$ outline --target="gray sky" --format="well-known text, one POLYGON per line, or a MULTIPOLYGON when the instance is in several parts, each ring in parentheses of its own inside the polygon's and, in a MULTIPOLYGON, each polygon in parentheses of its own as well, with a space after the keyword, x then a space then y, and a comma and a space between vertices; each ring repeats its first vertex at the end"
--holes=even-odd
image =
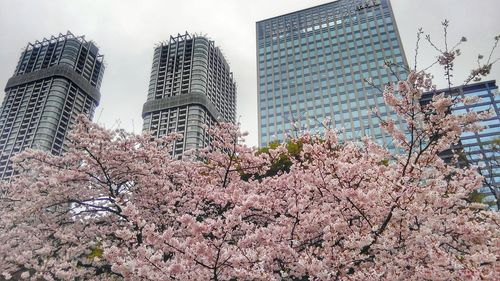
MULTIPOLYGON (((100 48, 100 52, 105 55, 106 68, 101 89, 102 98, 93 120, 110 128, 119 126, 129 131, 140 132, 142 125, 141 110, 146 98, 154 45, 174 34, 187 32, 207 34, 221 48, 233 71, 237 86, 238 113, 242 129, 249 132, 247 144, 257 146, 257 105, 255 44, 255 22, 264 19, 329 2, 328 0, 255 0, 251 1, 233 0, 145 0, 141 1, 123 0, 95 0, 79 1, 57 0, 0 0, 0 83, 3 87, 12 75, 21 51, 27 43, 69 30, 76 35, 86 35, 86 39, 94 41, 100 48)), ((412 66, 417 28, 421 27, 435 39, 442 39, 441 22, 445 18, 451 21, 449 35, 453 42, 464 35, 468 40, 462 49, 463 54, 456 64, 456 84, 465 79, 479 52, 487 57, 492 45, 494 36, 500 34, 500 0, 391 0, 407 58, 412 66)), ((436 56, 425 43, 421 53, 421 65, 430 64, 436 56)), ((500 63, 488 78, 499 80, 500 76, 500 63)), ((441 69, 435 69, 435 76, 441 75, 441 69)), ((438 86, 443 86, 443 79, 438 79, 438 86)), ((495 57, 500 57, 500 51, 496 50, 495 57)), ((5 93, 1 90, 0 100, 5 93)))

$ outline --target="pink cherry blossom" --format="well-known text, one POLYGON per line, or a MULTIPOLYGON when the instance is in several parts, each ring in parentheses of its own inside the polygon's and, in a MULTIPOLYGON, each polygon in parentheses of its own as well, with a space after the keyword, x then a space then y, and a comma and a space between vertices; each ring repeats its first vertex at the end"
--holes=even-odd
POLYGON ((367 138, 355 141, 341 141, 335 130, 327 130, 322 137, 306 133, 267 151, 246 147, 242 141, 244 136, 234 124, 224 124, 210 129, 212 144, 180 159, 170 157, 171 145, 178 135, 157 138, 127 133, 122 130, 107 130, 80 117, 69 138, 69 149, 63 156, 55 156, 39 151, 25 151, 14 159, 18 174, 9 182, 0 182, 0 271, 4 278, 28 277, 34 280, 492 280, 498 279, 500 243, 500 214, 468 200, 469 194, 480 187, 482 178, 473 167, 456 166, 457 156, 447 163, 438 155, 457 142, 463 132, 479 130, 478 121, 489 118, 489 112, 469 112, 459 115, 450 114, 450 109, 458 100, 437 94, 428 105, 420 106, 419 99, 432 85, 431 76, 423 72, 411 71, 407 80, 386 86, 383 95, 385 100, 406 124, 404 130, 395 126, 394 120, 381 118, 381 123, 398 148, 396 152, 390 151, 367 138))

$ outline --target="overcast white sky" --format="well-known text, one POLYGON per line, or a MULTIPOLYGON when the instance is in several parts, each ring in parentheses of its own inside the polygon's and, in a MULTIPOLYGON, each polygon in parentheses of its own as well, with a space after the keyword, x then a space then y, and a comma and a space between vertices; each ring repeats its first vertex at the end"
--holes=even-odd
MULTIPOLYGON (((86 35, 87 39, 95 41, 105 56, 106 68, 101 89, 102 99, 93 119, 109 128, 119 126, 129 131, 140 132, 142 125, 141 110, 146 98, 154 45, 174 34, 187 32, 207 34, 222 49, 233 71, 237 86, 238 113, 242 129, 249 132, 248 145, 257 145, 257 105, 255 44, 255 21, 330 2, 326 0, 254 0, 250 1, 232 0, 145 0, 141 1, 123 0, 95 0, 79 1, 57 0, 0 0, 0 85, 4 86, 12 75, 21 51, 27 43, 69 30, 76 35, 86 35)), ((446 18, 451 22, 449 35, 454 41, 465 35, 469 39, 462 49, 463 54, 456 66, 457 83, 466 77, 469 69, 473 66, 478 53, 487 54, 491 48, 494 36, 500 34, 500 0, 391 0, 407 58, 412 65, 416 30, 421 27, 434 38, 441 38, 441 21, 446 18)), ((432 62, 435 55, 427 46, 422 52, 422 65, 432 62)), ((500 76, 500 63, 488 78, 498 80, 500 76)), ((500 51, 496 51, 496 57, 500 57, 500 51)), ((0 100, 5 93, 1 90, 0 100)), ((441 87, 444 80, 439 80, 441 87)), ((442 72, 436 71, 436 76, 442 72)))

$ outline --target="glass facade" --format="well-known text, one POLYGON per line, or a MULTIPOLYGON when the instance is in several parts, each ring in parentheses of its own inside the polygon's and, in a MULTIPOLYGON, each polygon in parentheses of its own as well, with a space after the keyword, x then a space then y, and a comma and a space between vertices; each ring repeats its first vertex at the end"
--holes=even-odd
POLYGON ((465 97, 478 97, 477 103, 467 105, 463 103, 459 103, 452 108, 452 113, 461 114, 468 112, 482 112, 491 110, 495 113, 488 119, 479 123, 485 129, 476 133, 463 133, 460 138, 460 144, 454 149, 462 151, 468 164, 477 165, 479 168, 487 183, 478 191, 488 195, 483 200, 490 201, 494 201, 494 197, 491 193, 489 186, 498 188, 500 184, 500 98, 497 85, 494 81, 487 81, 456 88, 439 90, 435 92, 426 93, 422 97, 421 103, 425 104, 430 101, 435 93, 440 93, 444 92, 449 95, 465 97))
POLYGON ((49 151, 55 154, 60 154, 66 150, 65 139, 68 131, 75 122, 77 115, 84 114, 91 119, 100 99, 99 91, 104 70, 103 59, 94 43, 85 41, 83 37, 77 37, 69 32, 29 44, 21 55, 13 76, 6 85, 6 94, 0 110, 0 178, 5 179, 9 178, 13 173, 10 161, 11 156, 27 148, 34 148, 49 151))
POLYGON ((405 71, 400 68, 396 69, 394 74, 384 65, 387 61, 408 67, 392 11, 388 0, 372 1, 339 0, 334 2, 261 21, 256 23, 257 40, 257 59, 259 122, 259 146, 265 146, 273 141, 283 141, 296 130, 304 130, 321 133, 324 129, 323 122, 330 122, 330 126, 338 129, 344 139, 352 139, 367 135, 372 137, 382 144, 391 147, 391 139, 380 129, 379 120, 367 109, 376 109, 383 117, 394 114, 386 107, 380 90, 369 85, 367 78, 381 88, 387 82, 405 78, 405 71))
POLYGON ((181 155, 185 150, 200 148, 206 146, 211 141, 205 129, 220 121, 227 122, 235 122, 236 110, 236 87, 228 65, 219 48, 215 47, 214 42, 200 36, 193 36, 187 34, 171 37, 168 43, 162 44, 155 49, 147 101, 143 108, 143 131, 148 132, 157 137, 175 132, 183 135, 183 139, 174 142, 172 155, 181 155))

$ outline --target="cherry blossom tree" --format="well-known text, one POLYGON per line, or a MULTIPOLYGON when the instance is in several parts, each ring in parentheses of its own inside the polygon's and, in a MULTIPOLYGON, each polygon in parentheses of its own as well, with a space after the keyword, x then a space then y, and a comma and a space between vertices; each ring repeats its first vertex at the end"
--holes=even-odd
POLYGON ((480 186, 482 178, 473 167, 458 167, 456 157, 450 162, 443 161, 438 155, 458 141, 462 132, 480 130, 476 122, 488 117, 488 113, 469 112, 461 115, 450 114, 449 107, 461 99, 437 94, 429 104, 422 106, 419 101, 421 94, 432 86, 431 77, 424 72, 412 70, 405 80, 387 86, 382 93, 386 102, 405 122, 407 131, 400 131, 391 119, 382 121, 383 128, 392 137, 400 152, 389 151, 367 138, 354 141, 341 141, 334 129, 321 136, 306 133, 290 141, 297 149, 289 153, 290 144, 282 144, 260 153, 242 144, 243 135, 235 125, 223 124, 210 130, 214 140, 211 145, 179 160, 170 156, 171 146, 177 135, 156 139, 148 135, 135 135, 119 130, 107 130, 80 117, 70 137, 69 150, 61 157, 38 151, 26 151, 14 159, 19 173, 9 182, 1 183, 0 212, 0 270, 5 278, 16 277, 50 280, 361 280, 491 280, 498 278, 500 243, 500 214, 486 209, 484 205, 467 200, 468 196, 480 186), (287 169, 275 169, 275 164, 284 162, 287 169))

